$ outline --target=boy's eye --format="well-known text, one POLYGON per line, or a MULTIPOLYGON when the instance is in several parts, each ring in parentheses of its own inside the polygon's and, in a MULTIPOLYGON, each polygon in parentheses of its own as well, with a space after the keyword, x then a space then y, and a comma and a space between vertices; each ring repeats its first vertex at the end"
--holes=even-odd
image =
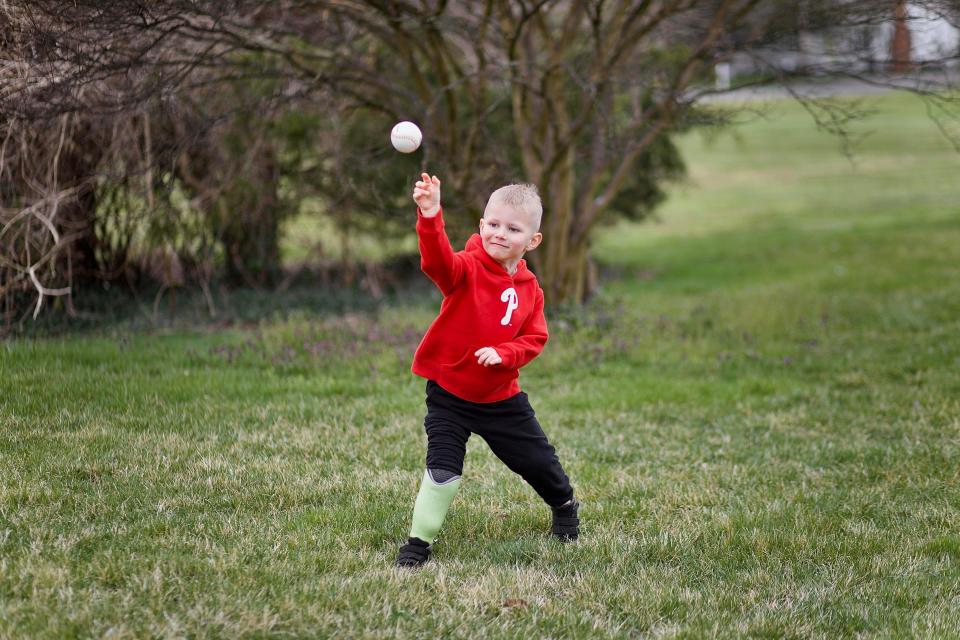
POLYGON ((520 230, 514 227, 511 227, 510 230, 512 232, 516 232, 520 230))

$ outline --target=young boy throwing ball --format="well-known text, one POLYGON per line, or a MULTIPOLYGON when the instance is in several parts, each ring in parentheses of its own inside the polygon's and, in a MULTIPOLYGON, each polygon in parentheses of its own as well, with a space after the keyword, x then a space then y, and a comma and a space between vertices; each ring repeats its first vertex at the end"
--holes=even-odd
POLYGON ((516 184, 500 188, 489 197, 479 229, 467 242, 464 250, 455 253, 446 234, 440 204, 440 180, 425 173, 416 184, 412 196, 418 207, 417 228, 422 269, 444 294, 441 309, 415 353, 412 372, 427 379, 425 428, 427 436, 426 470, 415 502, 408 542, 400 547, 397 566, 416 567, 427 561, 450 504, 460 485, 467 440, 473 433, 484 439, 497 457, 532 486, 553 511, 552 533, 563 541, 576 539, 579 532, 578 506, 571 484, 518 383, 519 369, 539 355, 548 338, 542 290, 521 257, 540 244, 541 203, 534 185, 516 184))

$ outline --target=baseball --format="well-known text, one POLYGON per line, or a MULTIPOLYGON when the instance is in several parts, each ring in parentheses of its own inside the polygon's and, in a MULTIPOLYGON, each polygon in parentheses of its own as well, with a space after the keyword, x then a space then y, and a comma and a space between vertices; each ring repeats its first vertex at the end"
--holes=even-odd
POLYGON ((408 121, 403 121, 396 124, 391 131, 391 142, 395 149, 403 153, 411 153, 417 149, 420 145, 422 140, 422 134, 418 126, 412 122, 408 121))

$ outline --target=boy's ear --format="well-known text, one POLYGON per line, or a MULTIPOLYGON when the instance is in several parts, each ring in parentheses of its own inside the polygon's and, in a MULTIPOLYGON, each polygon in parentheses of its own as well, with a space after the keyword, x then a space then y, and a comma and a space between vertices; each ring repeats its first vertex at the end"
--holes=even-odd
POLYGON ((538 232, 533 235, 530 241, 527 245, 525 251, 529 251, 534 249, 539 246, 543 239, 542 233, 538 232))
POLYGON ((484 222, 484 218, 481 218, 479 222, 479 229, 482 230, 484 222))

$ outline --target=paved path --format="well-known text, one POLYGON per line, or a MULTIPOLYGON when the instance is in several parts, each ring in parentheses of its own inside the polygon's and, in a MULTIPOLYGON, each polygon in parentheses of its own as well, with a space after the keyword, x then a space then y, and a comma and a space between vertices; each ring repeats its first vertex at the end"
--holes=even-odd
MULTIPOLYGON (((870 76, 860 80, 852 78, 831 78, 800 80, 791 82, 789 86, 791 90, 804 97, 817 98, 839 96, 856 96, 879 95, 898 90, 913 90, 922 89, 929 90, 960 89, 960 73, 955 69, 950 77, 943 73, 909 77, 899 76, 870 76)), ((704 95, 699 102, 754 102, 793 97, 786 87, 777 84, 732 90, 724 93, 704 95)))

